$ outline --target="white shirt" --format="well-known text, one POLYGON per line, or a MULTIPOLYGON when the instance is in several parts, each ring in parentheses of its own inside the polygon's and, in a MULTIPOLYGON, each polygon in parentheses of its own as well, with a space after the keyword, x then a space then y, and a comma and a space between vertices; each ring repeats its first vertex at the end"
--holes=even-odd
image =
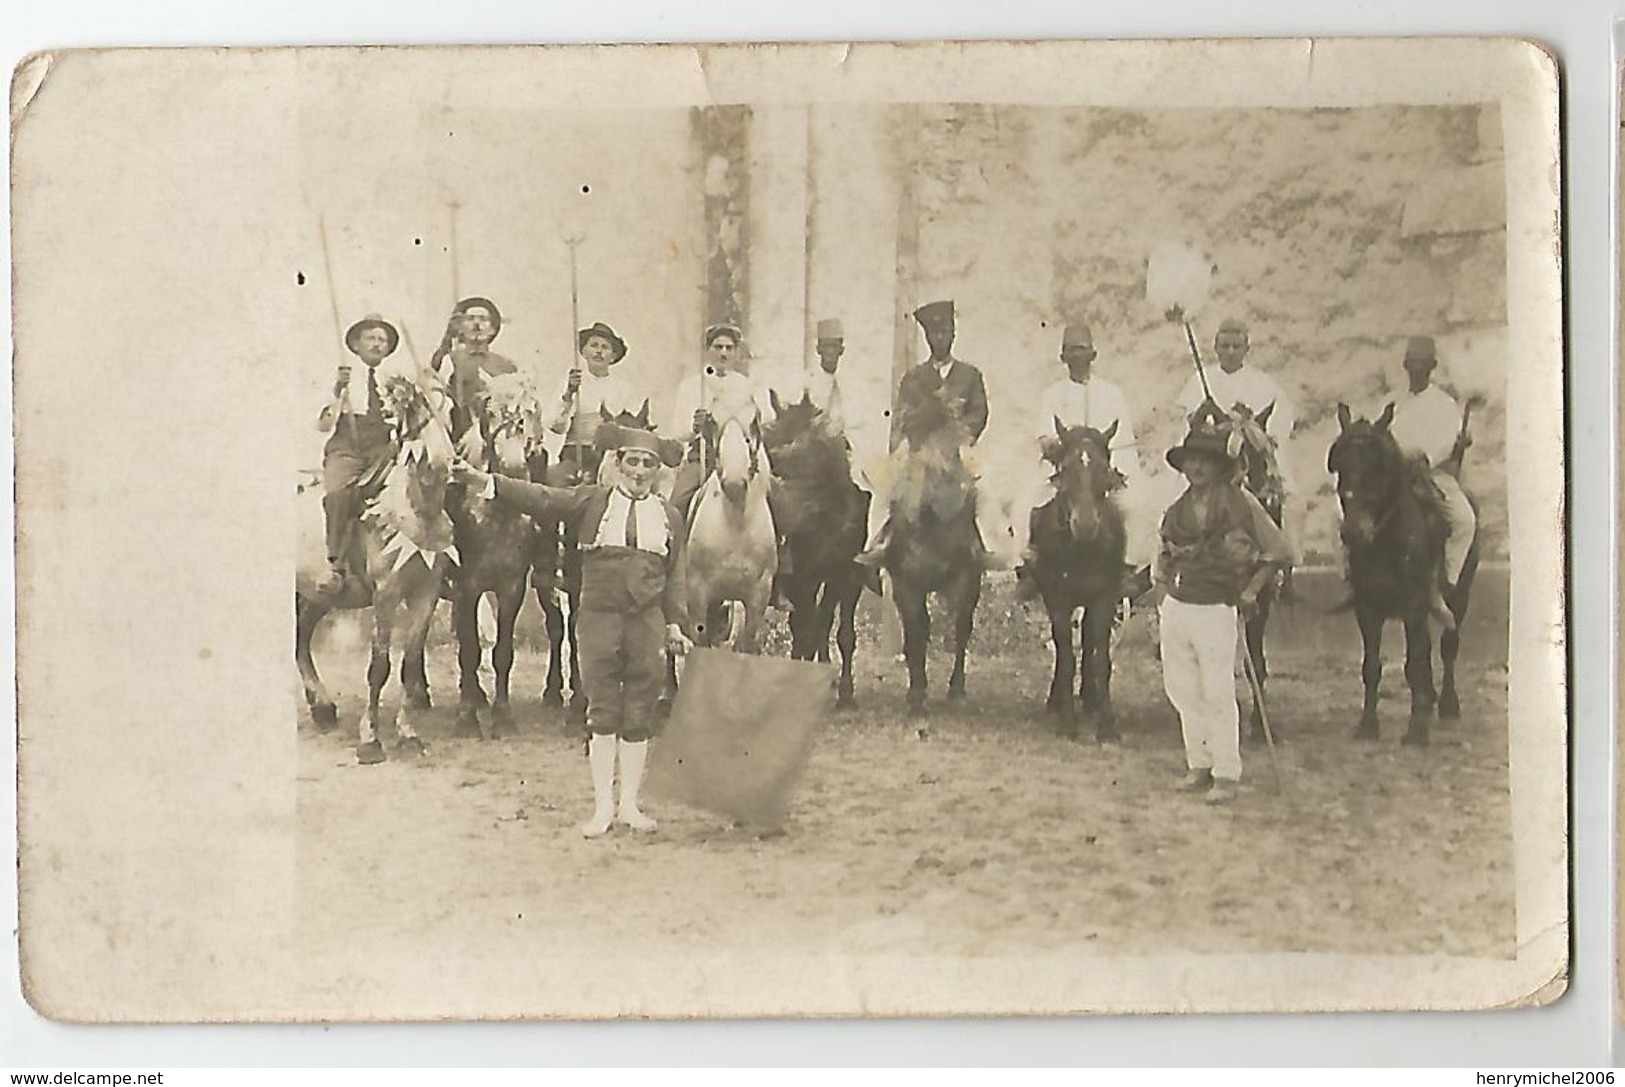
MULTIPOLYGON (((1215 363, 1203 364, 1213 398, 1224 410, 1231 411, 1238 403, 1256 414, 1274 405, 1264 431, 1276 444, 1276 460, 1286 492, 1295 493, 1295 485, 1288 443, 1296 422, 1296 410, 1275 379, 1267 373, 1244 364, 1235 373, 1228 373, 1215 363)), ((1204 396, 1199 376, 1193 373, 1177 401, 1188 415, 1202 403, 1204 396)))
MULTIPOLYGON (((637 549, 661 555, 667 555, 669 543, 669 526, 664 501, 658 494, 651 494, 636 501, 637 549)), ((589 543, 583 545, 588 549, 606 547, 626 547, 626 527, 629 509, 635 501, 626 492, 617 487, 611 490, 605 513, 589 543)))
POLYGON ((1438 386, 1431 384, 1420 393, 1412 394, 1407 387, 1393 402, 1396 410, 1389 430, 1405 453, 1423 455, 1431 466, 1440 466, 1451 456, 1461 424, 1462 413, 1457 401, 1438 386))
MULTIPOLYGON (((368 367, 358 358, 352 366, 349 384, 344 394, 336 400, 329 403, 329 409, 336 403, 338 414, 366 415, 368 408, 368 367)), ((384 358, 373 371, 381 402, 384 397, 387 384, 392 377, 403 377, 417 385, 418 374, 415 366, 397 354, 393 354, 384 358)))
POLYGON ((668 435, 686 438, 693 434, 693 414, 702 407, 718 420, 734 417, 756 418, 764 420, 773 418, 769 396, 764 386, 751 375, 732 371, 721 375, 687 374, 677 387, 668 435), (704 386, 702 399, 702 376, 704 386))
POLYGON ((843 396, 838 373, 832 374, 825 371, 815 363, 803 376, 802 386, 789 392, 789 400, 799 400, 804 393, 813 405, 823 413, 826 427, 832 434, 843 434, 845 428, 843 396))
POLYGON ((613 416, 623 411, 636 414, 642 407, 644 398, 635 395, 631 385, 612 369, 603 377, 596 376, 584 365, 580 370, 581 380, 576 403, 572 404, 568 394, 568 372, 558 385, 553 404, 556 413, 548 420, 548 427, 556 433, 563 434, 567 432, 576 411, 596 422, 600 420, 601 408, 613 416))
POLYGON ((1081 384, 1068 378, 1051 384, 1042 394, 1034 428, 1035 437, 1040 440, 1056 437, 1055 419, 1068 427, 1086 426, 1103 432, 1115 422, 1118 427, 1110 445, 1112 465, 1132 479, 1140 475, 1140 464, 1132 418, 1126 396, 1116 385, 1094 375, 1081 384))

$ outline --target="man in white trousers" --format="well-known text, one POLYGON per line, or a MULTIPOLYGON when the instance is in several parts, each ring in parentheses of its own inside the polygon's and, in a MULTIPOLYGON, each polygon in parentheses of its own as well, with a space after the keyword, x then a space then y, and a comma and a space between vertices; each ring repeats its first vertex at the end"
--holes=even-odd
POLYGON ((1188 488, 1162 517, 1159 552, 1153 570, 1153 588, 1160 598, 1161 657, 1166 694, 1180 715, 1188 772, 1180 788, 1189 791, 1207 791, 1207 803, 1220 805, 1236 799, 1242 772, 1239 741, 1239 712, 1234 675, 1239 615, 1256 608, 1260 592, 1279 571, 1294 561, 1291 545, 1254 497, 1233 480, 1240 439, 1226 414, 1210 401, 1198 408, 1184 442, 1167 453, 1168 463, 1187 478, 1188 488))

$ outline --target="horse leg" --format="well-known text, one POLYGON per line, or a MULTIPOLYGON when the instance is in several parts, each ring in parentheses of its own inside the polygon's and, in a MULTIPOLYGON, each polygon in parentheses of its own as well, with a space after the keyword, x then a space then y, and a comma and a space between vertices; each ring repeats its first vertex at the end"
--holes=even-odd
POLYGON ((1082 624, 1082 682, 1087 693, 1083 703, 1095 714, 1097 742, 1116 743, 1120 738, 1110 691, 1113 624, 1117 601, 1113 597, 1096 601, 1085 609, 1082 624))
POLYGON ((1250 721, 1249 739, 1255 741, 1264 740, 1263 706, 1260 701, 1268 678, 1268 669, 1265 651, 1265 633, 1268 621, 1270 604, 1267 597, 1261 597, 1257 612, 1246 619, 1244 625, 1244 648, 1252 667, 1258 689, 1252 693, 1254 699, 1250 721))
MULTIPOLYGON (((859 597, 863 589, 862 583, 853 577, 850 585, 840 585, 838 613, 839 625, 836 634, 836 642, 841 658, 837 690, 837 707, 849 707, 854 704, 853 660, 856 646, 855 613, 859 597)), ((837 583, 832 583, 827 591, 834 594, 837 583)))
MULTIPOLYGON (((435 570, 424 585, 418 587, 406 600, 406 642, 402 660, 403 674, 407 662, 415 657, 422 659, 433 615, 439 596, 442 577, 435 570)), ((414 726, 413 718, 418 711, 403 696, 403 704, 397 718, 396 727, 397 739, 395 751, 420 755, 424 753, 425 747, 414 726)))
POLYGON ((1441 719, 1459 719, 1461 715, 1460 702, 1455 680, 1455 666, 1460 644, 1459 628, 1443 630, 1440 640, 1442 683, 1441 695, 1438 707, 1438 714, 1441 719))
POLYGON ((966 696, 966 679, 965 668, 967 652, 973 630, 974 616, 980 588, 980 569, 964 574, 958 591, 949 595, 955 609, 955 660, 948 687, 948 698, 952 701, 963 700, 966 696))
POLYGON ((1049 608, 1054 661, 1052 681, 1045 709, 1059 718, 1058 732, 1069 739, 1077 736, 1076 711, 1072 696, 1072 687, 1076 674, 1075 654, 1073 640, 1072 607, 1058 603, 1049 608))
POLYGON ((894 594, 895 603, 903 633, 904 651, 909 679, 907 705, 910 715, 924 715, 927 706, 926 659, 930 633, 930 614, 925 593, 911 586, 905 587, 899 584, 894 594))
POLYGON ((1430 722, 1438 702, 1432 671, 1432 639, 1426 615, 1406 621, 1405 625, 1406 643, 1406 679, 1411 691, 1411 708, 1408 729, 1401 741, 1406 744, 1425 746, 1430 742, 1430 722))
POLYGON ((368 704, 360 727, 356 752, 358 762, 365 766, 384 762, 385 756, 379 737, 380 725, 380 693, 391 671, 390 648, 395 603, 374 598, 374 630, 367 673, 368 687, 368 704))
POLYGON ((842 599, 842 587, 838 580, 826 580, 821 583, 821 591, 818 592, 813 637, 815 652, 812 659, 824 663, 830 662, 830 637, 842 599))
POLYGON ((538 588, 535 592, 543 614, 545 632, 549 643, 547 671, 541 703, 545 708, 563 707, 563 649, 566 636, 563 611, 550 593, 538 588))
POLYGON ((460 739, 483 739, 478 717, 478 709, 485 701, 478 674, 482 654, 478 624, 478 594, 462 592, 454 599, 452 612, 460 671, 460 703, 453 736, 460 739))
POLYGON ((790 606, 789 624, 791 633, 791 658, 797 660, 813 660, 816 652, 815 636, 817 603, 816 599, 817 585, 800 576, 789 578, 788 583, 781 583, 780 590, 790 606))
POLYGON ((510 709, 510 679, 515 656, 514 636, 517 619, 525 599, 523 580, 499 596, 496 620, 496 638, 492 650, 492 666, 495 679, 495 687, 491 718, 491 734, 493 738, 510 736, 516 733, 510 709))
POLYGON ((319 732, 328 732, 337 726, 338 717, 336 705, 321 680, 314 663, 311 647, 316 627, 327 613, 327 609, 313 602, 296 598, 296 660, 313 723, 319 732))
POLYGON ((1364 700, 1361 719, 1355 736, 1359 739, 1375 739, 1379 737, 1378 702, 1382 671, 1381 646, 1384 620, 1381 614, 1371 609, 1356 609, 1356 617, 1363 643, 1362 678, 1364 689, 1364 700))
POLYGON ((750 589, 747 599, 740 603, 744 614, 736 644, 739 651, 753 655, 760 654, 760 629, 772 592, 772 579, 764 577, 750 589))

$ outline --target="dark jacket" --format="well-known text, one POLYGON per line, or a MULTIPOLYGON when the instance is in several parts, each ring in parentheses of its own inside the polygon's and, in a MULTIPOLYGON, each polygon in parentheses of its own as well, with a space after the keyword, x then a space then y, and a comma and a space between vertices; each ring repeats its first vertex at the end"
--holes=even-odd
POLYGON ((915 398, 941 387, 943 397, 972 444, 980 438, 988 423, 989 411, 983 378, 979 370, 971 364, 955 359, 945 382, 940 379, 936 365, 928 360, 905 373, 899 384, 897 399, 900 407, 909 403, 915 398))
MULTIPOLYGON (((659 603, 667 624, 685 624, 687 617, 686 591, 680 571, 685 532, 681 518, 671 504, 655 495, 665 512, 668 529, 667 554, 616 546, 582 548, 582 611, 635 613, 659 603)), ((559 488, 500 476, 494 477, 496 498, 534 517, 552 516, 577 529, 582 540, 590 540, 606 512, 613 488, 595 484, 559 488)))
POLYGON ((1262 564, 1290 565, 1293 558, 1290 542, 1253 496, 1234 483, 1215 487, 1204 521, 1197 518, 1192 491, 1186 490, 1165 513, 1161 525, 1161 547, 1157 564, 1173 598, 1192 605, 1237 604, 1240 594, 1262 564))

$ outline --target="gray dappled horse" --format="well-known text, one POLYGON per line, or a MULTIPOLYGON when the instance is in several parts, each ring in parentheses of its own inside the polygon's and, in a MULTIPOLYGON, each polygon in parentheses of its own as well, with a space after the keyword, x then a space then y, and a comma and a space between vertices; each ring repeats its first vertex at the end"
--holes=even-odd
MULTIPOLYGON (((319 491, 311 490, 305 498, 296 586, 296 659, 313 722, 320 731, 330 731, 338 722, 336 704, 318 675, 310 646, 318 625, 331 611, 372 607, 373 627, 368 669, 368 706, 359 728, 357 759, 365 765, 383 761, 381 691, 390 674, 392 645, 397 616, 405 615, 405 659, 421 655, 442 582, 455 554, 451 524, 445 513, 445 498, 453 452, 450 438, 435 416, 422 390, 406 377, 390 377, 382 390, 386 415, 391 421, 396 451, 375 493, 365 504, 352 539, 352 553, 364 554, 363 576, 349 576, 337 592, 322 594, 313 589, 326 565, 319 491)), ((420 754, 424 748, 412 722, 409 699, 396 717, 397 750, 420 754)))

